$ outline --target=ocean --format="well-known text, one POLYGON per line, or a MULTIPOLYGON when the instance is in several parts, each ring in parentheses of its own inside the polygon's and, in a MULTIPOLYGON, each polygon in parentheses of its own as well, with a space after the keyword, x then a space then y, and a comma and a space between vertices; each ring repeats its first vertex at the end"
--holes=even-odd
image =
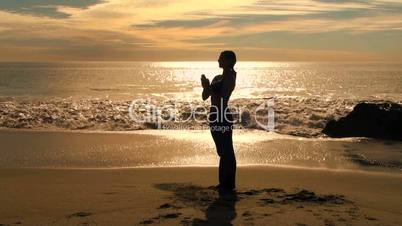
MULTIPOLYGON (((0 97, 13 97, 33 99, 67 98, 82 99, 101 98, 119 100, 128 100, 143 95, 147 97, 154 96, 190 98, 200 99, 200 75, 204 74, 211 79, 222 72, 217 62, 72 62, 50 63, 6 63, 2 62, 0 66, 0 97)), ((280 97, 311 98, 318 98, 322 100, 348 99, 353 100, 362 100, 381 99, 398 101, 402 100, 402 63, 386 63, 382 62, 372 63, 329 63, 307 62, 238 62, 235 68, 238 73, 236 90, 232 98, 259 98, 275 96, 280 97)))
MULTIPOLYGON (((2 109, 0 123, 3 127, 16 128, 43 128, 113 130, 128 130, 161 128, 161 123, 149 120, 130 120, 129 107, 134 101, 136 105, 134 111, 142 119, 150 116, 150 110, 163 110, 170 105, 168 114, 172 116, 171 120, 162 121, 166 128, 199 128, 203 125, 202 116, 197 121, 195 117, 187 117, 197 108, 207 108, 209 101, 202 102, 201 98, 200 75, 205 74, 210 80, 221 72, 216 62, 66 62, 62 63, 0 63, 0 105, 2 109)), ((238 73, 236 87, 231 99, 231 105, 244 113, 243 122, 238 124, 240 128, 262 129, 258 122, 267 123, 264 110, 257 112, 255 110, 270 99, 275 113, 274 131, 285 134, 307 137, 322 136, 321 132, 327 121, 341 117, 351 111, 354 105, 361 101, 393 101, 398 103, 402 102, 402 63, 312 63, 290 62, 238 62, 235 69, 238 73)))
MULTIPOLYGON (((206 118, 203 109, 208 109, 209 101, 201 101, 200 75, 205 74, 210 80, 221 72, 217 62, 26 62, 2 62, 0 66, 0 128, 7 129, 40 130, 39 134, 12 133, 0 133, 3 142, 1 167, 130 167, 198 165, 216 165, 216 160, 212 140, 207 133, 206 118), (43 131, 75 132, 79 134, 91 132, 96 134, 83 141, 70 133, 43 135, 43 131), (132 142, 124 135, 132 133, 153 133, 151 138, 132 142), (111 141, 98 133, 115 135, 122 143, 111 141), (156 150, 166 150, 165 146, 180 150, 161 154, 156 150), (195 150, 191 145, 199 147, 195 150), (98 143, 97 138, 103 138, 98 143)), ((391 101, 402 104, 402 63, 366 62, 334 63, 314 62, 239 62, 235 68, 237 72, 236 88, 229 103, 234 109, 239 109, 234 140, 239 165, 270 164, 305 167, 344 168, 353 169, 357 166, 369 168, 386 168, 399 172, 402 168, 402 150, 400 142, 385 142, 362 138, 334 139, 326 137, 321 131, 329 120, 344 116, 353 109, 354 105, 362 101, 377 102, 391 101), (269 132, 262 126, 269 122, 268 114, 271 109, 274 113, 274 127, 269 132)))

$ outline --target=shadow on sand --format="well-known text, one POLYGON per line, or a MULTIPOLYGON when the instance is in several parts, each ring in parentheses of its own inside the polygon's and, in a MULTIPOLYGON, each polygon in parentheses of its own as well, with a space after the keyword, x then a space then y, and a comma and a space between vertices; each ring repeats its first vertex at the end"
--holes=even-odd
MULTIPOLYGON (((169 202, 159 205, 155 211, 155 217, 144 219, 140 224, 160 224, 164 225, 170 222, 176 225, 231 225, 235 223, 245 225, 263 225, 269 222, 274 222, 280 220, 286 220, 287 223, 292 222, 297 225, 306 225, 301 223, 306 220, 325 225, 333 225, 337 223, 354 222, 364 216, 354 202, 346 199, 343 195, 331 194, 317 194, 312 191, 304 189, 293 189, 289 191, 279 188, 248 189, 240 191, 224 192, 217 190, 213 187, 204 187, 187 183, 166 183, 162 184, 155 184, 154 187, 160 190, 169 192, 167 197, 169 202)), ((375 221, 377 219, 367 216, 365 220, 375 221)))
POLYGON ((237 215, 235 209, 235 205, 238 200, 238 197, 236 191, 216 191, 212 188, 206 188, 199 186, 188 184, 177 184, 174 183, 170 184, 158 184, 154 186, 161 190, 169 191, 173 192, 172 200, 175 204, 179 204, 180 206, 171 205, 175 208, 188 207, 202 211, 205 215, 205 219, 193 218, 183 219, 180 223, 191 225, 232 225, 231 222, 237 215))

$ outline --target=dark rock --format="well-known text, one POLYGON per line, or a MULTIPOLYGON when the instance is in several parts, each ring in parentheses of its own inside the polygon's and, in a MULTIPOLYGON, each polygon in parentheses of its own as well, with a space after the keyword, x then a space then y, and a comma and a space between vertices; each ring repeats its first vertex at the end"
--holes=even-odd
POLYGON ((367 103, 363 102, 356 105, 353 110, 346 116, 336 121, 334 120, 329 121, 322 132, 331 137, 365 137, 387 139, 398 140, 402 140, 402 106, 395 103, 367 103))

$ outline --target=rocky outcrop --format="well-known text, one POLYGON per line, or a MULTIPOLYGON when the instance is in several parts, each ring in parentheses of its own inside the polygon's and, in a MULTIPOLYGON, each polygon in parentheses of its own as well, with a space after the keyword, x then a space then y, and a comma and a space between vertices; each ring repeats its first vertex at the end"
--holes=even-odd
POLYGON ((323 133, 331 137, 365 137, 398 140, 402 140, 402 106, 395 103, 367 103, 363 102, 356 105, 353 110, 348 115, 337 120, 332 120, 328 122, 323 130, 323 133))

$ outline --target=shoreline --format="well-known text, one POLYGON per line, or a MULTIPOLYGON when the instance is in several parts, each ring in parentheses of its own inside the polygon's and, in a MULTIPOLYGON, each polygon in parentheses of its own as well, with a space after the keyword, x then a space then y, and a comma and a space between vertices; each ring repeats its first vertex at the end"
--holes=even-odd
MULTIPOLYGON (((152 169, 213 169, 217 169, 218 165, 179 165, 175 166, 144 166, 122 167, 63 167, 30 167, 8 168, 0 168, 0 170, 11 170, 19 171, 17 170, 25 171, 23 170, 42 171, 82 171, 111 171, 145 169, 143 170, 152 169)), ((244 165, 237 165, 237 169, 246 169, 244 170, 253 169, 269 169, 273 168, 295 170, 314 171, 318 172, 339 173, 368 175, 379 176, 387 176, 402 177, 402 172, 394 171, 379 171, 363 169, 337 169, 312 167, 308 167, 288 165, 266 164, 246 164, 244 165)))
MULTIPOLYGON (((171 131, 188 133, 197 132, 206 132, 210 133, 208 129, 149 129, 151 128, 132 130, 116 130, 76 129, 47 128, 16 128, 0 127, 0 132, 9 132, 34 133, 38 132, 49 133, 71 133, 94 134, 117 134, 150 135, 166 135, 166 133, 171 131)), ((320 137, 309 137, 292 135, 269 131, 262 130, 253 128, 243 128, 234 130, 234 132, 241 133, 253 132, 267 135, 267 137, 272 137, 280 139, 288 139, 307 140, 330 141, 360 141, 358 140, 389 141, 387 140, 379 139, 363 137, 351 137, 337 138, 329 137, 324 134, 320 137)))
MULTIPOLYGON (((209 131, 203 130, 183 130, 179 131, 151 130, 121 132, 87 131, 62 131, 7 129, 0 129, 0 143, 2 143, 0 168, 62 168, 95 169, 104 168, 144 168, 167 167, 212 167, 217 166, 219 161, 209 131)), ((236 131, 233 136, 236 153, 238 167, 266 166, 333 171, 358 171, 396 173, 401 173, 402 164, 395 160, 402 158, 400 151, 402 143, 362 138, 334 138, 322 139, 293 137, 270 132, 263 132, 256 130, 236 131)))

